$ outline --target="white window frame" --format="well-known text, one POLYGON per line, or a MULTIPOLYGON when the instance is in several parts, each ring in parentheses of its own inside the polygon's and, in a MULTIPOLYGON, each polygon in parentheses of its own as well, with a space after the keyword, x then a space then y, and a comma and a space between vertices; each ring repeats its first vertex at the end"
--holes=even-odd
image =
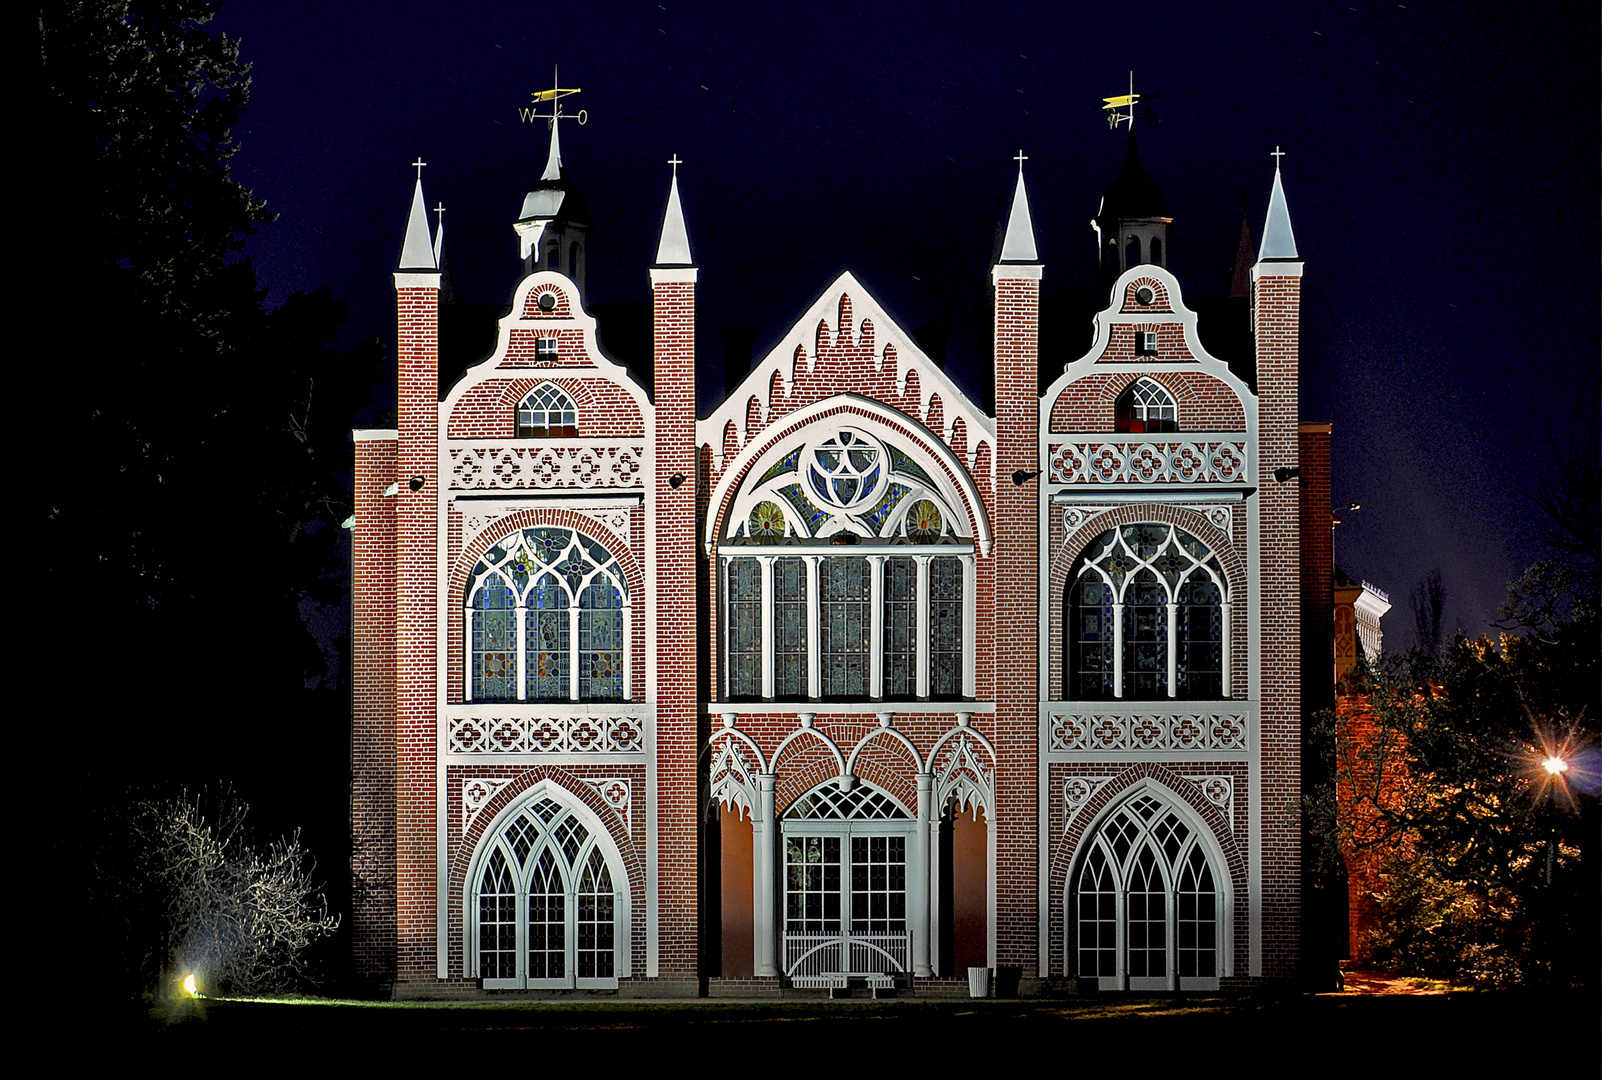
POLYGON ((1220 978, 1232 975, 1233 897, 1226 861, 1211 831, 1176 794, 1148 778, 1133 788, 1105 811, 1085 830, 1080 852, 1076 855, 1065 892, 1065 921, 1070 933, 1065 934, 1065 970, 1078 975, 1080 926, 1079 883, 1093 847, 1099 847, 1107 859, 1115 879, 1115 973, 1111 976, 1091 976, 1102 990, 1161 990, 1202 991, 1218 989, 1220 978), (1158 853, 1157 863, 1164 885, 1166 933, 1165 945, 1166 973, 1161 977, 1133 977, 1128 974, 1128 931, 1127 886, 1131 865, 1148 842, 1158 853), (1179 869, 1199 846, 1213 878, 1215 905, 1214 936, 1215 973, 1212 977, 1178 976, 1178 912, 1176 879, 1179 869), (1122 861, 1102 833, 1141 796, 1150 796, 1163 806, 1145 823, 1122 861), (1191 832, 1174 858, 1169 860, 1153 835, 1153 823, 1171 810, 1191 832))
POLYGON ((727 610, 729 568, 736 559, 755 559, 760 567, 762 700, 775 700, 775 665, 774 560, 797 557, 805 563, 807 575, 807 645, 809 684, 806 700, 823 700, 820 644, 821 600, 819 593, 819 566, 822 559, 837 557, 866 557, 871 571, 868 700, 883 700, 884 623, 884 572, 887 558, 912 558, 917 567, 915 699, 930 698, 930 565, 935 558, 957 558, 962 568, 961 693, 949 700, 972 699, 976 693, 975 604, 976 555, 971 545, 918 547, 806 546, 774 548, 732 547, 720 560, 721 610, 724 614, 721 648, 721 678, 726 698, 731 674, 727 610))
POLYGON ((620 978, 629 974, 631 912, 629 880, 619 853, 603 821, 552 781, 542 781, 494 818, 468 865, 463 895, 465 975, 469 978, 479 978, 479 884, 493 852, 499 849, 512 871, 516 893, 516 972, 513 978, 481 979, 483 989, 616 989, 620 978), (554 829, 567 817, 576 818, 588 834, 570 866, 558 847, 555 858, 565 888, 565 975, 559 979, 528 979, 527 974, 528 928, 528 881, 544 849, 555 845, 554 829), (578 978, 577 956, 578 886, 592 851, 599 849, 606 864, 613 891, 613 973, 610 977, 578 978), (540 837, 523 862, 517 859, 504 833, 525 810, 548 798, 561 806, 564 812, 543 825, 540 837))
MULTIPOLYGON (((516 701, 527 701, 527 598, 546 574, 553 576, 568 598, 568 700, 631 700, 632 602, 626 579, 614 555, 608 565, 617 566, 617 574, 609 573, 605 565, 596 565, 575 590, 565 577, 549 566, 531 573, 529 585, 521 589, 495 566, 470 580, 465 594, 463 612, 463 701, 473 701, 474 665, 473 636, 474 596, 492 576, 499 575, 515 595, 514 624, 516 667, 516 701), (580 699, 580 640, 581 600, 586 590, 598 582, 610 582, 619 594, 622 625, 621 672, 621 697, 617 699, 580 699)), ((568 549, 581 537, 600 544, 596 538, 567 527, 539 526, 574 535, 568 549)), ((496 545, 503 546, 521 535, 519 530, 496 545)))
MULTIPOLYGON (((888 974, 911 974, 918 951, 915 939, 927 921, 919 918, 916 884, 928 880, 927 868, 916 864, 922 856, 922 847, 916 842, 919 825, 915 815, 890 793, 858 779, 853 786, 857 794, 876 796, 893 805, 900 816, 892 818, 835 817, 831 818, 790 817, 796 803, 781 818, 781 842, 777 860, 779 911, 780 969, 786 977, 793 977, 788 912, 789 883, 788 878, 789 839, 812 837, 839 837, 841 842, 841 932, 833 936, 840 945, 842 956, 848 956, 853 935, 851 927, 851 841, 853 837, 899 837, 904 839, 905 895, 905 960, 900 971, 888 974)), ((838 971, 839 964, 811 974, 869 975, 872 971, 838 971)), ((801 798, 805 799, 837 785, 838 780, 829 780, 801 798)))

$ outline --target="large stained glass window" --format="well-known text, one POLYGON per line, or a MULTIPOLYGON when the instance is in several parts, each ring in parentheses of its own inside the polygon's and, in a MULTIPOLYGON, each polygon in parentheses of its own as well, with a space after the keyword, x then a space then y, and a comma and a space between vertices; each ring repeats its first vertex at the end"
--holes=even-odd
POLYGON ((1195 537, 1169 524, 1134 524, 1107 531, 1088 544, 1065 588, 1064 696, 1070 700, 1216 698, 1229 696, 1228 663, 1229 609, 1223 573, 1217 557, 1195 537))
POLYGON ((1147 787, 1114 809, 1090 838, 1078 865, 1072 900, 1074 942, 1070 954, 1080 977, 1097 978, 1104 989, 1214 989, 1220 974, 1222 906, 1211 861, 1198 826, 1179 810, 1168 793, 1147 787))
POLYGON ((965 534, 966 517, 953 511, 956 489, 903 450, 866 432, 842 427, 779 451, 758 467, 757 479, 734 499, 720 550, 723 567, 723 688, 730 699, 764 698, 790 700, 855 698, 893 700, 961 698, 973 693, 970 665, 974 544, 965 534))
POLYGON ((621 895, 600 836, 593 832, 567 802, 540 794, 501 821, 485 842, 468 910, 476 914, 476 972, 488 988, 559 987, 615 987, 618 975, 617 946, 620 941, 621 895))
POLYGON ((628 630, 631 610, 627 584, 619 564, 603 544, 574 530, 542 527, 513 532, 485 553, 470 575, 466 598, 468 699, 479 701, 551 700, 620 700, 629 697, 628 630))

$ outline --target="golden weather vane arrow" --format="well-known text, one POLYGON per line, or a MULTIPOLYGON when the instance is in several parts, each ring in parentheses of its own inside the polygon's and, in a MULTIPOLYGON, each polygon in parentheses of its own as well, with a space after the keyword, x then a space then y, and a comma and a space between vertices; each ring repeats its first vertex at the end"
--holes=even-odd
POLYGON ((527 123, 542 119, 553 125, 562 119, 575 119, 580 126, 587 122, 587 110, 580 110, 574 114, 569 114, 564 111, 561 103, 563 99, 581 92, 581 88, 560 88, 559 71, 553 66, 553 84, 551 89, 531 92, 532 105, 519 110, 520 121, 527 123), (551 103, 551 112, 540 112, 540 106, 547 102, 551 103))

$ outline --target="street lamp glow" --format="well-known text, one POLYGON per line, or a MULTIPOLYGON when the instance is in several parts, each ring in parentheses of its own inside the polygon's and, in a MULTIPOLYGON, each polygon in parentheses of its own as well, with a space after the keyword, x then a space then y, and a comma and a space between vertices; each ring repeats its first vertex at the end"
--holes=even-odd
POLYGON ((1548 757, 1542 762, 1542 766, 1548 774, 1555 778, 1560 777, 1569 770, 1570 766, 1564 758, 1554 755, 1548 757))
POLYGON ((183 990, 191 997, 196 998, 200 996, 196 983, 196 979, 194 974, 190 972, 184 979, 182 983, 183 990))

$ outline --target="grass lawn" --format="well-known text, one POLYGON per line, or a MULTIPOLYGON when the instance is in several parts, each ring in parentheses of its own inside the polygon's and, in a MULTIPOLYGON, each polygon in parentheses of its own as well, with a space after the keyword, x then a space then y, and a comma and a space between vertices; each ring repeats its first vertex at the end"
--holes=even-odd
POLYGON ((677 1072, 673 1066, 706 1067, 707 1053, 775 1073, 907 1060, 908 1054, 939 1070, 976 1060, 998 1075, 1037 1070, 1042 1053, 1063 1064, 1102 1062, 1140 1069, 1158 1063, 1247 1076, 1306 1070, 1315 1074, 1390 1075, 1400 1065, 1483 1067, 1500 1062, 1548 1070, 1578 1063, 1597 1076, 1598 999, 1592 995, 1436 994, 1383 996, 1337 994, 1266 997, 1155 997, 1103 996, 1050 1000, 694 1002, 590 1001, 378 1003, 312 998, 183 1002, 142 1019, 128 1035, 169 1061, 188 1051, 215 1052, 277 1046, 342 1058, 347 1051, 410 1063, 508 1044, 537 1054, 542 1069, 559 1062, 635 1061, 677 1072))

